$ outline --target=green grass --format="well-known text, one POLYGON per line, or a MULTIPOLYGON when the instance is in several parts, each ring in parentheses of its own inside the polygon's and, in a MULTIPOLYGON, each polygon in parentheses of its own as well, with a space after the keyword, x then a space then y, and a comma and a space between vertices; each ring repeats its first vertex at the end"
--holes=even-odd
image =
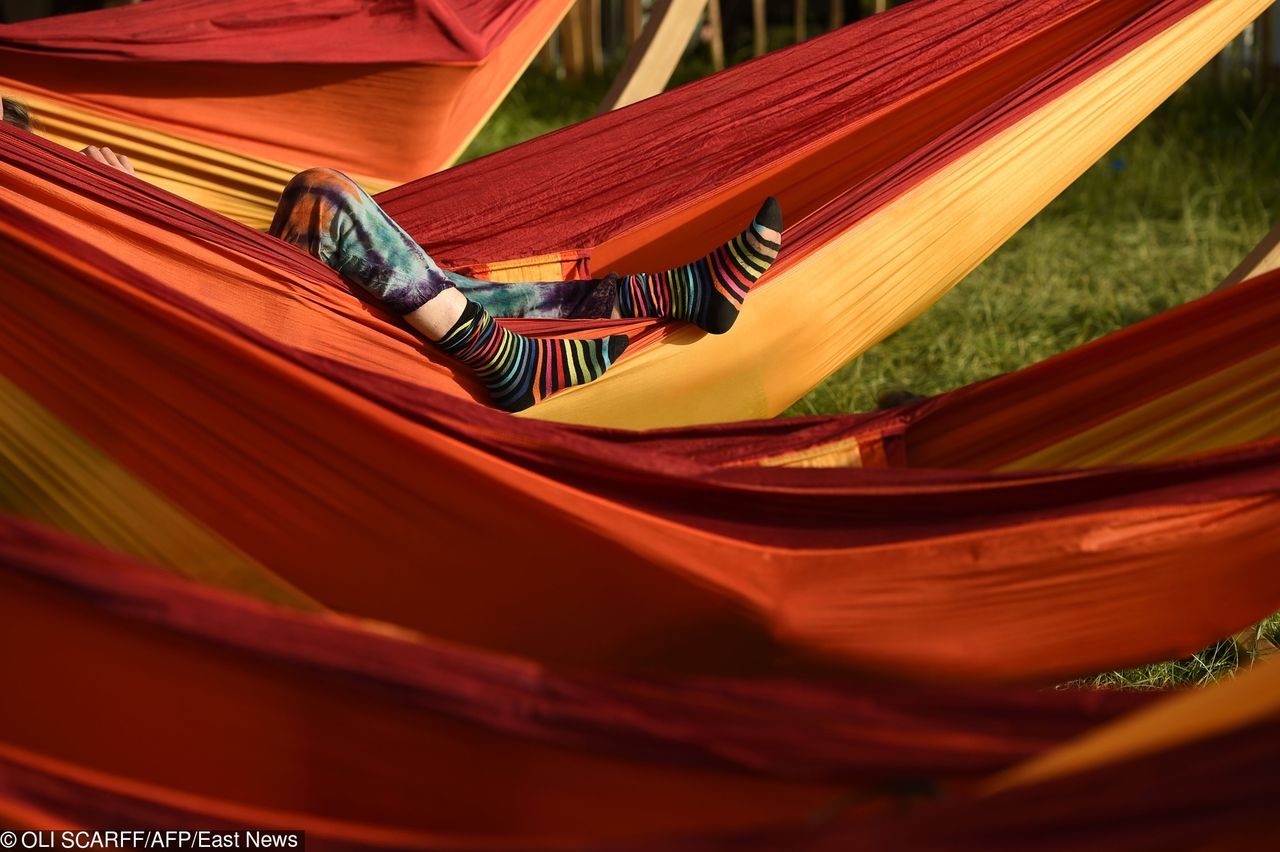
POLYGON ((460 158, 460 162, 465 162, 592 117, 607 91, 615 68, 600 77, 589 77, 580 81, 560 81, 554 74, 541 69, 539 58, 522 77, 460 158))
MULTIPOLYGON (((901 388, 930 395, 1028 365, 1206 293, 1236 265, 1280 216, 1280 105, 1274 92, 1242 78, 1223 82, 1210 68, 1193 79, 968 277, 920 317, 831 376, 787 411, 791 416, 871 410, 882 391, 901 388)), ((608 86, 608 76, 571 85, 534 67, 523 79, 465 155, 470 159, 591 116, 608 86)), ((1231 640, 1224 640, 1189 658, 1098 675, 1079 684, 1149 688, 1203 683, 1230 674, 1251 661, 1231 640)), ((706 58, 699 52, 680 65, 673 86, 709 73, 706 58)), ((1260 636, 1280 646, 1279 614, 1258 627, 1260 636)), ((743 45, 732 56, 737 62, 748 57, 743 45)), ((771 42, 785 43, 785 34, 771 33, 771 42)))
MULTIPOLYGON (((1125 670, 1106 672, 1075 682, 1079 686, 1157 689, 1207 684, 1221 678, 1233 676, 1243 667, 1247 668, 1255 662, 1254 649, 1242 647, 1230 639, 1224 639, 1185 659, 1157 663, 1125 670)), ((1276 614, 1249 631, 1261 647, 1265 641, 1280 647, 1280 614, 1276 614)))
POLYGON ((1275 190, 1280 186, 1280 109, 1270 94, 1257 94, 1245 83, 1222 87, 1206 72, 1176 94, 993 255, 923 315, 830 377, 790 409, 790 415, 870 410, 882 391, 903 387, 928 396, 1027 365, 1209 292, 1271 228, 1279 212, 1275 190))

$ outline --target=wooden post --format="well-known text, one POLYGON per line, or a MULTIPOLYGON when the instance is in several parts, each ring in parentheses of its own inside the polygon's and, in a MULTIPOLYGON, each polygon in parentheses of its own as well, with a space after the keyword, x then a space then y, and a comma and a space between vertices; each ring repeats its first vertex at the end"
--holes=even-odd
POLYGON ((1273 5, 1265 11, 1258 22, 1261 30, 1262 68, 1261 77, 1264 82, 1274 83, 1280 80, 1280 12, 1273 5))
POLYGON ((583 11, 586 0, 579 0, 567 14, 560 27, 561 60, 567 76, 572 79, 579 79, 585 76, 587 57, 587 38, 583 11))
POLYGON ((886 11, 887 5, 887 0, 875 0, 874 9, 875 13, 880 13, 886 11))
POLYGON ((558 63, 560 34, 558 28, 549 37, 540 52, 540 66, 543 71, 547 73, 553 72, 558 63))
POLYGON ((831 0, 830 7, 830 21, 829 28, 832 30, 838 29, 844 25, 844 0, 831 0))
POLYGON ((708 0, 707 9, 708 22, 711 32, 710 50, 712 58, 713 70, 718 72, 724 70, 725 64, 723 25, 720 4, 720 0, 708 0))
POLYGON ((599 109, 601 114, 657 94, 665 88, 692 34, 700 21, 708 0, 656 0, 650 12, 649 19, 599 109))
POLYGON ((641 0, 625 0, 624 13, 626 21, 626 35, 628 48, 635 44, 640 35, 643 25, 643 10, 641 0))
POLYGON ((805 40, 807 36, 807 0, 794 0, 795 22, 795 34, 794 39, 797 44, 805 40))
POLYGON ((1233 285, 1252 277, 1260 275, 1280 267, 1280 224, 1277 224, 1245 258, 1218 286, 1219 289, 1233 285))
POLYGON ((578 4, 584 8, 584 27, 587 37, 586 42, 591 71, 596 75, 604 74, 604 56, 602 38, 602 0, 579 0, 578 4))
POLYGON ((765 0, 753 0, 754 56, 763 56, 767 51, 766 13, 765 0))

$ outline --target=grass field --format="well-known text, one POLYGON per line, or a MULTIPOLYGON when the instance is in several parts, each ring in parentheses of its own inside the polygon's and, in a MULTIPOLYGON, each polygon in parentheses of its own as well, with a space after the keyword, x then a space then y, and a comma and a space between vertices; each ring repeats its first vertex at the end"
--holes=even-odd
MULTIPOLYGON (((1227 78, 1211 67, 1194 78, 968 277, 919 318, 828 378, 790 408, 788 415, 867 411, 883 391, 904 388, 928 396, 1033 363, 1206 293, 1234 267, 1280 217, 1280 107, 1277 93, 1240 75, 1227 78)), ((608 78, 564 85, 549 74, 532 69, 466 153, 469 159, 589 117, 607 88, 608 78)), ((1204 682, 1235 670, 1250 655, 1226 639, 1188 659, 1100 675, 1090 683, 1151 687, 1204 682)), ((677 84, 708 73, 704 60, 685 62, 676 74, 677 84)), ((1258 628, 1261 638, 1280 645, 1279 615, 1258 628)))

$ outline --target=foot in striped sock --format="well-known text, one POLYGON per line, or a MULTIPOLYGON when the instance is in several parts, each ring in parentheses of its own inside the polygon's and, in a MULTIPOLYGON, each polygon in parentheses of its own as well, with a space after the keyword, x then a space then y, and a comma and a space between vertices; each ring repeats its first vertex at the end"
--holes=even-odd
POLYGON ((706 256, 687 265, 659 273, 630 275, 618 281, 618 312, 624 317, 666 317, 690 322, 713 334, 725 333, 732 326, 751 287, 768 269, 777 256, 781 245, 782 218, 779 202, 770 196, 763 204, 752 223, 741 233, 706 256))
POLYGON ((469 300, 458 322, 435 344, 444 352, 472 369, 487 388, 495 405, 510 412, 520 411, 565 388, 589 382, 601 376, 616 360, 627 346, 628 339, 624 334, 597 339, 549 338, 545 339, 527 337, 500 327, 478 303, 469 300))

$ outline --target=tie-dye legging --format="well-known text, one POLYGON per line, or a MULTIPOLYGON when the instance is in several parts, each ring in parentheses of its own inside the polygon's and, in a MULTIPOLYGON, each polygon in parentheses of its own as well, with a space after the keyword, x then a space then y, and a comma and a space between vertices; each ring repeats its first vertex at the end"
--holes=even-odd
POLYGON ((396 300, 385 302, 387 308, 399 315, 408 314, 449 286, 455 286, 495 317, 567 318, 608 318, 617 301, 617 276, 577 281, 500 283, 478 280, 443 269, 349 177, 333 169, 310 169, 295 176, 283 191, 269 234, 301 247, 351 281, 374 292, 394 292, 400 294, 396 300))

